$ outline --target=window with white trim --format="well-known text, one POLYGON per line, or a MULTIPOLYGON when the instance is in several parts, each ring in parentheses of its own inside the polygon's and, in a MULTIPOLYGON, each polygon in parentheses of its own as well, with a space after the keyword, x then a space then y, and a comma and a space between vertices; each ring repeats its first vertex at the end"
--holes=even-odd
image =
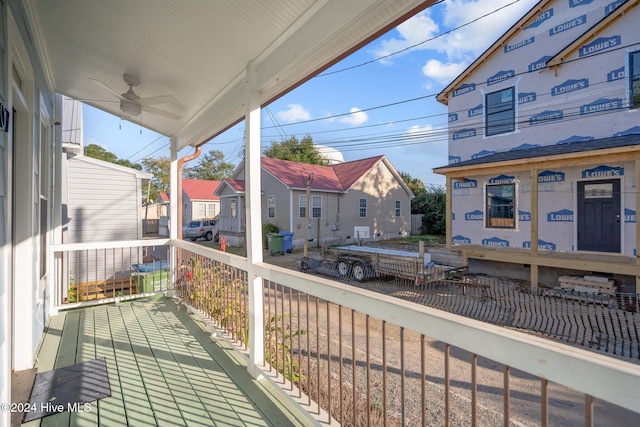
POLYGON ((395 215, 396 217, 400 217, 401 215, 401 201, 397 200, 396 202, 395 200, 395 215))
POLYGON ((514 87, 493 92, 485 95, 485 135, 489 136, 515 131, 515 104, 514 87))
POLYGON ((275 218, 276 208, 276 196, 272 195, 267 197, 267 208, 268 218, 275 218))
POLYGON ((367 199, 365 198, 360 198, 359 201, 359 217, 364 218, 368 217, 367 216, 367 199))
POLYGON ((516 207, 515 188, 515 183, 507 184, 487 184, 485 188, 486 199, 485 210, 486 226, 490 228, 515 228, 516 223, 515 218, 516 207))
POLYGON ((311 208, 312 218, 321 218, 322 216, 322 196, 314 195, 311 200, 312 204, 311 203, 311 208))
POLYGON ((640 108, 640 51, 636 51, 629 54, 629 75, 630 103, 630 107, 635 108, 640 108))

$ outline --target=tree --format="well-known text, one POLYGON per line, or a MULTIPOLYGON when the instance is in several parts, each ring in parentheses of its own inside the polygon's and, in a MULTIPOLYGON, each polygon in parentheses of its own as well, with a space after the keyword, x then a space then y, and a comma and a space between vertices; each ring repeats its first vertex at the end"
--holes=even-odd
POLYGON ((307 135, 299 141, 295 136, 292 136, 279 142, 273 141, 272 142, 270 147, 263 152, 266 157, 283 160, 287 160, 310 164, 325 165, 327 162, 320 154, 314 145, 311 135, 307 135))
POLYGON ((411 177, 410 173, 404 172, 399 172, 404 182, 409 188, 411 190, 415 197, 411 202, 411 214, 418 214, 425 213, 420 211, 421 202, 424 201, 426 190, 425 185, 420 179, 411 177))
POLYGON ((119 159, 115 154, 106 150, 99 145, 95 144, 90 144, 84 148, 84 152, 85 156, 101 160, 112 163, 131 168, 138 170, 142 170, 142 166, 137 163, 133 163, 128 160, 123 159, 119 159))
POLYGON ((431 234, 446 234, 446 190, 441 186, 430 185, 426 190, 424 200, 419 209, 424 212, 422 219, 422 233, 431 234))
POLYGON ((201 157, 198 165, 191 168, 185 168, 184 172, 184 176, 188 178, 219 181, 230 176, 236 166, 224 161, 224 154, 218 150, 212 150, 201 157))
POLYGON ((155 200, 158 196, 160 192, 169 192, 170 188, 170 159, 167 157, 161 157, 157 159, 153 158, 146 158, 142 160, 143 170, 151 174, 152 174, 151 184, 148 197, 149 200, 155 200))

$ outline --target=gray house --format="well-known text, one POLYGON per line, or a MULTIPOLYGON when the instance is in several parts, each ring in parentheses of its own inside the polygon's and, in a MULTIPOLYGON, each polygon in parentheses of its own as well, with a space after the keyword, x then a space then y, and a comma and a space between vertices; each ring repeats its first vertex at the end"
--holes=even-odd
MULTIPOLYGON (((369 158, 326 166, 313 165, 269 158, 261 158, 262 222, 274 224, 282 231, 293 231, 293 247, 302 247, 305 238, 314 246, 333 243, 351 243, 361 240, 373 240, 410 235, 410 203, 413 195, 387 157, 383 155, 369 158), (305 225, 307 186, 309 184, 309 220, 305 225)), ((244 163, 241 163, 229 179, 223 180, 216 192, 220 197, 221 208, 220 219, 221 223, 220 236, 225 236, 230 245, 244 245, 244 179, 244 163)))

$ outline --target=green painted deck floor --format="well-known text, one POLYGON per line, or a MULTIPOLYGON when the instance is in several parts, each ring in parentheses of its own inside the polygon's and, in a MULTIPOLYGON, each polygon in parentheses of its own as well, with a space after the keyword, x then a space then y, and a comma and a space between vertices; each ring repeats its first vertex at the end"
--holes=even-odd
POLYGON ((29 426, 154 426, 242 426, 303 425, 269 389, 249 376, 244 359, 225 343, 213 343, 201 324, 188 315, 184 307, 180 309, 170 298, 160 297, 70 311, 52 317, 38 355, 38 373, 102 357, 106 359, 112 395, 91 404, 91 412, 59 413, 22 425, 29 426))

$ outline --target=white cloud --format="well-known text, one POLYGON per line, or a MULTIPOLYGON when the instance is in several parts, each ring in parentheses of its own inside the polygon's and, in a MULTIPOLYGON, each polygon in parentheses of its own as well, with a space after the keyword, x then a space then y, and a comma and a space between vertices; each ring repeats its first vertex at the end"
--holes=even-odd
POLYGON ((435 59, 431 59, 423 66, 422 73, 427 77, 442 83, 447 83, 451 81, 461 73, 466 68, 468 64, 464 63, 444 63, 435 59))
POLYGON ((298 121, 311 120, 311 114, 300 104, 289 104, 287 110, 278 112, 277 115, 278 119, 289 123, 298 121))
MULTIPOLYGON (((398 37, 380 41, 380 46, 373 51, 373 55, 377 58, 383 57, 395 52, 403 50, 420 43, 427 39, 432 37, 438 33, 439 28, 432 18, 429 10, 427 9, 404 22, 397 27, 398 37)), ((391 60, 382 60, 381 62, 389 63, 391 60)), ((420 44, 416 49, 424 48, 420 44)))
POLYGON ((350 115, 341 117, 338 120, 339 122, 351 125, 356 126, 366 123, 368 120, 368 115, 363 111, 356 107, 350 108, 350 115))

